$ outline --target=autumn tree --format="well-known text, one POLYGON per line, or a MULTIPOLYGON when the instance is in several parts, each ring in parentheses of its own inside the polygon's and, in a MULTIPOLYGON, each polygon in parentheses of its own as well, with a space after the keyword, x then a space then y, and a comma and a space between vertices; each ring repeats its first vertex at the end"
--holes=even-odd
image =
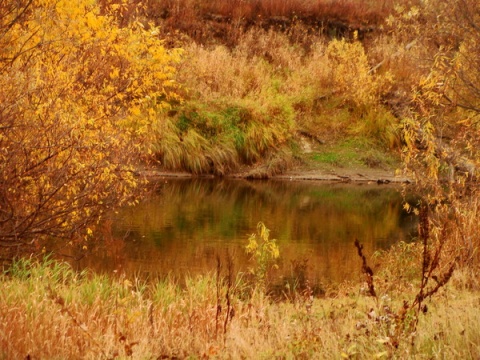
POLYGON ((0 125, 0 247, 20 246, 47 237, 70 239, 88 236, 101 215, 115 206, 134 201, 132 196, 140 181, 133 169, 143 142, 148 142, 149 128, 155 120, 157 112, 168 106, 168 100, 175 96, 174 67, 179 60, 180 50, 167 50, 158 36, 158 29, 135 19, 120 27, 116 16, 122 11, 122 3, 100 8, 94 0, 17 0, 0 2, 0 125))
MULTIPOLYGON (((427 3, 423 9, 404 11, 408 13, 410 22, 407 26, 400 21, 399 30, 417 38, 419 44, 430 49, 431 59, 424 59, 423 65, 429 68, 412 91, 412 111, 405 125, 405 133, 409 152, 406 160, 422 160, 425 166, 427 177, 435 181, 447 178, 452 182, 476 178, 480 159, 478 126, 480 119, 480 5, 474 0, 458 0, 452 1, 437 0, 427 3)), ((410 168, 420 170, 417 164, 410 168)))
POLYGON ((480 4, 473 0, 433 0, 425 3, 422 9, 402 9, 397 24, 402 36, 416 37, 419 46, 423 46, 430 51, 431 58, 422 60, 427 70, 412 92, 410 111, 403 120, 405 147, 405 159, 406 169, 413 178, 422 194, 422 206, 430 209, 429 213, 431 229, 429 247, 440 249, 445 261, 459 260, 463 264, 472 262, 480 245, 478 222, 480 211, 480 195, 477 184, 480 161, 480 4))

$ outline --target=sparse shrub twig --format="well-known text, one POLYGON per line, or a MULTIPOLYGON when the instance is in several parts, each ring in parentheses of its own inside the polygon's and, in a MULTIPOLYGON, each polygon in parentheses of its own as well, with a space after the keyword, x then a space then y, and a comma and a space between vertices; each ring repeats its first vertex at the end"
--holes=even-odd
MULTIPOLYGON (((418 210, 419 216, 419 237, 422 247, 421 278, 418 290, 414 296, 413 300, 404 300, 402 305, 399 310, 395 313, 388 306, 378 310, 386 312, 386 317, 395 319, 396 325, 389 334, 390 338, 389 343, 397 349, 402 339, 410 338, 411 344, 413 346, 418 325, 420 314, 426 314, 428 310, 425 300, 429 299, 448 283, 453 273, 457 259, 447 259, 446 271, 442 269, 442 260, 445 250, 444 246, 447 240, 447 225, 443 226, 440 232, 438 241, 433 244, 430 226, 430 218, 428 205, 422 203, 418 210)), ((355 243, 359 256, 362 260, 362 271, 366 274, 369 295, 375 298, 378 307, 379 303, 377 294, 375 290, 373 278, 373 272, 367 261, 363 251, 363 244, 362 246, 356 238, 355 243)))

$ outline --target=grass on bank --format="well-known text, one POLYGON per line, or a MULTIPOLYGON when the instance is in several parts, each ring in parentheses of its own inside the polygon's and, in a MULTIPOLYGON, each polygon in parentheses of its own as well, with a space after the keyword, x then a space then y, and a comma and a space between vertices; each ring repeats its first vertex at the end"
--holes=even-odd
POLYGON ((170 278, 146 282, 124 277, 112 277, 84 272, 76 273, 66 264, 48 260, 18 260, 1 275, 0 310, 0 358, 64 359, 69 358, 96 359, 130 358, 139 359, 206 359, 275 358, 332 359, 412 358, 476 359, 480 353, 480 310, 479 284, 476 275, 460 270, 432 299, 425 302, 429 309, 421 314, 416 332, 398 331, 410 321, 407 317, 400 322, 397 315, 402 308, 404 300, 411 301, 417 292, 418 271, 403 272, 404 269, 418 269, 420 248, 414 244, 401 244, 388 253, 381 253, 375 261, 384 260, 375 279, 377 298, 368 296, 367 284, 341 284, 328 290, 324 297, 312 297, 308 284, 282 301, 275 301, 253 286, 245 275, 232 275, 228 261, 220 261, 216 272, 193 278, 186 278, 182 284, 170 278), (398 277, 398 269, 402 269, 403 276, 398 277))
POLYGON ((382 148, 369 139, 356 137, 331 144, 323 144, 310 147, 308 156, 304 156, 305 167, 313 169, 322 168, 326 169, 335 167, 360 170, 367 168, 392 169, 400 167, 399 159, 392 154, 385 153, 382 148))
POLYGON ((321 38, 317 39, 310 51, 306 51, 298 44, 292 44, 286 35, 278 32, 255 29, 243 35, 235 48, 229 50, 226 46, 203 47, 191 42, 185 46, 186 58, 178 70, 177 79, 184 87, 184 101, 180 104, 172 104, 171 110, 158 115, 158 122, 152 125, 152 143, 148 150, 153 153, 160 165, 169 170, 185 170, 194 174, 211 174, 224 175, 236 171, 242 166, 265 162, 268 176, 284 171, 292 163, 299 140, 299 134, 307 134, 311 137, 330 143, 364 137, 385 153, 393 152, 400 147, 399 121, 381 101, 392 89, 393 79, 388 71, 378 74, 370 72, 371 64, 360 41, 332 40, 328 42, 321 38))
MULTIPOLYGON (((420 65, 430 57, 420 46, 416 46, 385 22, 386 17, 401 18, 414 1, 403 2, 403 7, 394 6, 394 2, 322 1, 303 2, 299 1, 214 1, 207 4, 193 0, 173 0, 160 4, 147 2, 144 17, 161 27, 166 43, 184 49, 183 61, 177 68, 176 80, 181 86, 182 103, 174 102, 169 110, 159 114, 150 131, 151 138, 145 142, 145 154, 152 154, 157 164, 167 170, 185 171, 198 175, 204 174, 227 175, 249 167, 253 169, 251 176, 263 178, 283 172, 298 158, 299 133, 334 143, 345 139, 368 138, 382 153, 399 155, 401 143, 399 124, 409 103, 411 90, 427 70, 420 65), (340 29, 345 24, 348 33, 336 33, 336 29, 327 29, 332 24, 340 29), (368 37, 357 27, 374 27, 368 37), (272 23, 283 18, 284 25, 272 23), (325 15, 332 23, 322 20, 325 15)), ((370 166, 377 164, 375 159, 370 166)))

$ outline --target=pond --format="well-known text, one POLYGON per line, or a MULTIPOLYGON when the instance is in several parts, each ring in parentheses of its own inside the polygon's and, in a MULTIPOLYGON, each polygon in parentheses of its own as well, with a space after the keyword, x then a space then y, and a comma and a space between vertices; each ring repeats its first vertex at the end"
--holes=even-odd
POLYGON ((104 240, 99 243, 84 257, 75 264, 78 268, 88 267, 100 272, 156 276, 195 274, 215 271, 217 255, 225 264, 227 251, 233 256, 236 271, 246 271, 252 265, 245 253, 245 247, 251 234, 256 232, 257 222, 263 222, 270 231, 270 239, 276 239, 280 249, 279 268, 274 275, 280 277, 289 276, 300 267, 313 282, 328 283, 360 278, 361 264, 353 244, 356 237, 363 245, 368 258, 377 250, 386 249, 395 242, 412 240, 416 230, 416 218, 403 210, 400 188, 373 184, 336 184, 302 181, 264 181, 197 179, 166 179, 158 181, 155 192, 137 206, 122 209, 105 222, 104 240))

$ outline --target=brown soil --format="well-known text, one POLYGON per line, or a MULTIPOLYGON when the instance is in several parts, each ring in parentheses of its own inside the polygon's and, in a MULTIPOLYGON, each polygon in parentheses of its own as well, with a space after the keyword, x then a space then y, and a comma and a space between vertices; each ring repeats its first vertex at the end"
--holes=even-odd
MULTIPOLYGON (((396 174, 396 170, 392 169, 360 168, 354 168, 336 167, 313 169, 307 169, 300 167, 295 167, 281 174, 275 175, 268 177, 258 177, 260 179, 293 180, 335 182, 353 182, 364 183, 391 184, 409 183, 410 181, 406 176, 396 174)), ((173 172, 153 170, 142 171, 142 174, 152 179, 169 177, 180 178, 192 178, 196 176, 185 172, 173 172)), ((247 169, 238 173, 227 175, 226 178, 249 178, 253 179, 257 177, 252 176, 252 169, 247 169)), ((207 175, 201 177, 215 177, 212 175, 207 175)))
POLYGON ((390 170, 367 168, 335 168, 335 167, 328 170, 324 169, 312 170, 303 170, 301 169, 289 171, 281 175, 276 175, 275 179, 296 180, 312 180, 338 182, 361 182, 382 184, 395 183, 408 183, 409 179, 406 177, 401 175, 397 175, 395 170, 390 170))

